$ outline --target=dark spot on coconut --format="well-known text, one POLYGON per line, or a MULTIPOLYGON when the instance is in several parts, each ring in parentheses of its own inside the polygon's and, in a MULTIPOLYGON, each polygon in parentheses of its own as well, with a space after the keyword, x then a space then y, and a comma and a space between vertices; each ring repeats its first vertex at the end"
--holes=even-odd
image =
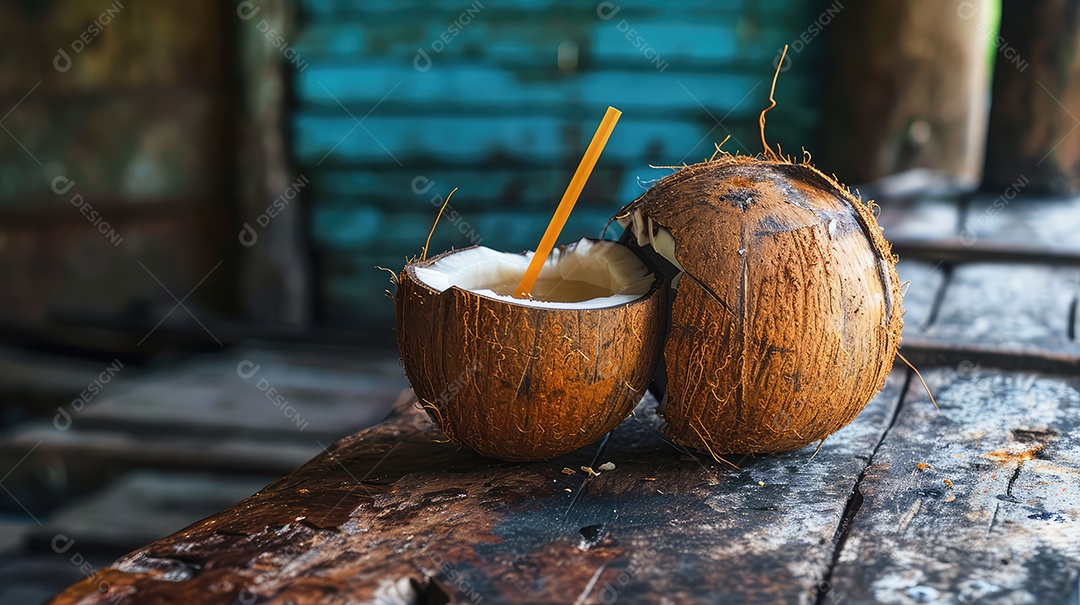
POLYGON ((748 188, 732 188, 721 195, 720 199, 728 202, 739 209, 744 211, 754 204, 755 200, 755 191, 748 188))
POLYGON ((792 384, 792 389, 794 392, 798 392, 802 390, 801 381, 801 373, 797 372, 793 373, 790 373, 782 375, 788 382, 792 384))
POLYGON ((768 369, 771 361, 774 355, 784 356, 789 354, 792 352, 789 348, 781 347, 773 344, 769 344, 766 348, 757 372, 756 379, 760 379, 768 369))

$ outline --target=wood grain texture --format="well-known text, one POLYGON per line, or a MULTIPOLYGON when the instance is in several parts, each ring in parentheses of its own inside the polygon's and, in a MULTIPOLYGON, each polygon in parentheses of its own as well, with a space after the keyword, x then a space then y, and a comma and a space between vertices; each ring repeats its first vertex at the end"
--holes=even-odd
POLYGON ((959 235, 960 243, 974 248, 983 242, 1022 248, 1040 248, 1049 252, 1064 254, 1080 254, 1080 237, 1076 236, 1080 228, 1080 197, 1036 196, 1023 194, 1031 192, 1029 179, 1012 181, 1000 191, 972 196, 964 209, 964 218, 959 235))
POLYGON ((903 306, 905 326, 902 338, 906 339, 909 334, 916 334, 925 329, 933 317, 936 311, 941 291, 945 286, 946 273, 941 264, 900 259, 897 264, 897 273, 902 285, 903 295, 903 306))
POLYGON ((899 257, 948 264, 986 262, 1076 266, 1080 265, 1080 240, 1075 235, 1080 226, 1080 199, 1069 197, 1031 195, 1034 185, 1030 178, 1022 176, 1005 185, 1001 190, 988 193, 972 193, 949 197, 917 196, 885 199, 879 220, 899 257))
POLYGON ((962 205, 958 203, 955 197, 937 197, 920 195, 907 198, 886 198, 881 203, 878 221, 889 242, 930 239, 947 239, 955 237, 961 220, 962 205))
POLYGON ((1075 307, 1080 288, 1080 268, 1066 267, 1057 268, 1035 265, 1008 265, 992 263, 963 264, 953 270, 950 284, 941 303, 938 325, 932 326, 926 333, 942 340, 955 343, 1008 344, 1015 346, 1064 345, 1075 344, 1075 307))
POLYGON ((912 383, 898 418, 875 455, 859 488, 861 504, 834 569, 829 603, 1064 603, 1075 587, 1080 566, 1080 432, 1080 381, 1075 377, 1002 372, 988 368, 961 366, 958 370, 940 369, 926 375, 940 409, 936 411, 917 383, 912 383))
POLYGON ((698 602, 811 604, 831 559, 831 542, 857 477, 893 414, 905 377, 898 373, 856 421, 827 441, 815 457, 813 448, 762 458, 733 459, 740 469, 682 452, 661 436, 651 397, 605 443, 547 462, 516 464, 484 459, 459 446, 441 441, 424 413, 408 402, 382 425, 340 441, 303 468, 234 507, 127 556, 101 574, 111 587, 104 593, 89 579, 53 599, 52 605, 143 602, 178 603, 353 603, 381 598, 394 603, 447 599, 457 603, 507 602, 611 603, 698 602), (601 472, 589 477, 582 465, 601 472), (615 470, 598 469, 610 460, 615 470))

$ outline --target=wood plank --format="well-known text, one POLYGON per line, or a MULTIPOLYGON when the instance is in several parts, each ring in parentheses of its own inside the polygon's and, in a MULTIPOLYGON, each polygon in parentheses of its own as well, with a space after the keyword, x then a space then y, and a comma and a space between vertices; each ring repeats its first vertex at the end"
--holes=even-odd
POLYGON ((225 470, 280 475, 291 471, 343 435, 378 423, 407 383, 395 356, 384 354, 377 359, 348 348, 302 345, 272 347, 247 345, 223 354, 204 355, 188 362, 171 364, 167 371, 141 370, 118 361, 95 363, 96 369, 86 381, 70 388, 63 402, 53 401, 44 421, 23 423, 0 439, 0 463, 17 470, 9 475, 7 486, 36 485, 35 465, 62 465, 68 478, 64 483, 66 491, 93 488, 100 482, 134 467, 225 470), (26 464, 16 464, 30 453, 26 464))
MULTIPOLYGON (((414 207, 425 212, 406 211, 404 207, 395 212, 366 205, 340 206, 324 206, 315 209, 312 219, 312 228, 315 244, 322 249, 334 252, 362 251, 379 253, 403 258, 420 254, 438 212, 429 202, 420 201, 414 207)), ((527 211, 460 209, 451 201, 431 238, 430 256, 451 248, 484 245, 498 250, 519 251, 533 248, 540 240, 553 212, 551 208, 527 211)), ((599 209, 585 207, 575 210, 560 237, 560 243, 572 242, 584 237, 598 238, 617 208, 599 209)), ((609 230, 609 239, 621 235, 621 228, 614 224, 609 230)), ((400 260, 394 267, 400 269, 400 260)))
POLYGON ((705 21, 690 18, 652 15, 631 15, 629 8, 618 11, 606 21, 596 13, 611 14, 607 10, 581 11, 569 19, 566 11, 523 11, 508 7, 490 6, 473 17, 448 43, 435 43, 458 14, 420 8, 412 12, 408 26, 403 26, 397 14, 372 12, 352 19, 316 20, 305 26, 293 44, 299 57, 311 64, 327 60, 354 61, 367 57, 413 61, 422 48, 434 62, 466 60, 505 67, 559 69, 559 44, 570 43, 578 46, 572 66, 563 62, 566 71, 618 67, 688 71, 692 69, 757 66, 766 71, 777 50, 799 33, 792 30, 791 22, 764 21, 756 28, 740 28, 737 19, 705 21), (644 48, 626 37, 631 26, 649 46, 651 59, 643 54, 644 48), (619 25, 626 17, 634 20, 626 25, 619 25))
POLYGON ((906 258, 919 259, 932 262, 937 261, 951 264, 968 263, 1036 264, 1051 266, 1080 266, 1080 253, 1037 244, 1000 244, 982 241, 967 246, 956 237, 945 240, 893 240, 893 252, 906 258))
POLYGON ((307 224, 300 202, 307 194, 308 180, 301 180, 291 164, 289 144, 285 130, 291 88, 290 71, 296 67, 286 56, 290 47, 274 43, 271 30, 289 41, 294 38, 295 4, 292 0, 269 0, 253 4, 229 5, 230 18, 238 17, 239 90, 237 116, 239 142, 229 160, 235 162, 236 174, 231 184, 237 194, 237 238, 243 246, 236 249, 239 306, 245 317, 260 322, 309 326, 314 313, 311 302, 314 289, 311 260, 301 225, 307 224))
POLYGON ((204 355, 184 364, 173 364, 165 371, 117 375, 83 410, 71 410, 73 425, 80 429, 99 430, 129 429, 134 433, 168 432, 173 435, 214 435, 238 438, 289 438, 299 441, 329 443, 347 434, 378 423, 389 411, 389 405, 408 384, 397 359, 392 353, 379 358, 354 357, 355 351, 331 347, 264 348, 247 346, 221 354, 204 355))
MULTIPOLYGON (((314 439, 307 441, 269 436, 261 439, 186 434, 172 435, 161 430, 139 434, 125 430, 95 429, 58 431, 51 420, 45 423, 25 423, 0 439, 0 461, 7 469, 15 468, 17 462, 32 452, 7 480, 8 485, 40 486, 31 473, 34 468, 44 468, 61 463, 68 478, 63 490, 81 491, 97 488, 105 481, 127 471, 138 468, 231 472, 283 475, 322 451, 314 439)), ((16 504, 5 499, 5 510, 15 513, 20 510, 16 504)), ((37 492, 49 500, 57 494, 37 492)))
MULTIPOLYGON (((314 204, 337 204, 345 206, 356 204, 371 204, 387 208, 411 208, 436 211, 446 197, 455 187, 453 206, 461 210, 486 209, 551 209, 556 205, 571 178, 576 166, 547 166, 530 169, 494 165, 461 168, 399 169, 372 170, 360 166, 350 169, 315 170, 311 174, 314 204)), ((617 209, 643 192, 647 180, 659 178, 671 171, 640 167, 636 169, 609 168, 593 170, 576 207, 603 207, 617 209)))
MULTIPOLYGON (((444 0, 433 3, 426 0, 300 0, 303 11, 312 19, 329 19, 334 20, 348 17, 405 14, 413 14, 419 11, 438 11, 453 20, 468 4, 444 0)), ((741 0, 690 0, 682 5, 687 12, 691 11, 696 15, 734 18, 745 12, 747 17, 757 16, 781 19, 790 18, 804 28, 806 24, 791 17, 793 13, 801 17, 805 16, 799 9, 802 5, 791 0, 761 0, 755 3, 750 11, 741 0)), ((547 12, 563 13, 569 16, 587 16, 596 17, 596 7, 591 4, 584 5, 574 0, 534 0, 519 5, 493 6, 484 10, 505 11, 520 15, 531 15, 547 12)), ((667 10, 647 0, 626 0, 619 2, 625 16, 661 16, 669 14, 667 10)))
POLYGON ((897 264, 897 270, 901 283, 907 285, 903 287, 904 294, 902 304, 905 320, 904 335, 924 330, 932 319, 940 292, 945 285, 946 277, 945 272, 941 265, 901 259, 897 264))
POLYGON ((1080 192, 1080 182, 1075 169, 1080 157, 1080 139, 1072 134, 1078 123, 1076 116, 1080 114, 1080 64, 1077 60, 1077 42, 1080 37, 1080 15, 1070 3, 1059 0, 1004 0, 1001 4, 1001 31, 996 43, 997 48, 983 183, 983 190, 997 192, 1008 187, 1019 178, 1027 179, 1033 191, 1063 193, 1080 192))
POLYGON ((137 471, 125 475, 99 493, 64 507, 49 516, 42 526, 34 526, 25 537, 28 549, 51 552, 53 540, 58 534, 75 540, 82 549, 126 552, 177 531, 194 522, 253 494, 274 480, 275 475, 244 475, 212 473, 137 471))
POLYGON ((1026 177, 1010 184, 999 193, 966 195, 966 201, 950 202, 954 198, 937 199, 918 196, 884 203, 879 219, 896 252, 904 257, 953 263, 979 261, 1009 263, 1036 263, 1052 265, 1080 265, 1080 239, 1075 236, 1080 230, 1080 197, 1032 195, 1026 177))
POLYGON ((999 193, 975 195, 968 203, 960 236, 961 244, 972 246, 987 242, 1003 246, 1034 247, 1054 252, 1080 254, 1080 196, 1055 197, 1023 195, 1030 185, 1018 180, 1011 183, 999 193))
POLYGON ((1007 344, 1017 346, 1036 347, 1041 344, 1078 346, 1075 341, 1075 327, 1073 316, 1080 287, 1080 268, 1054 268, 1035 265, 1010 265, 983 263, 957 266, 942 301, 937 323, 929 328, 924 334, 947 342, 966 343, 1007 344))
MULTIPOLYGON (((580 116, 602 115, 607 105, 617 105, 621 110, 652 118, 666 117, 675 114, 687 117, 704 115, 703 106, 717 117, 709 125, 726 116, 733 122, 755 118, 768 100, 767 82, 771 66, 767 62, 759 72, 726 70, 720 73, 704 71, 673 74, 658 71, 604 70, 562 75, 548 71, 502 69, 478 64, 438 64, 426 71, 403 70, 400 62, 381 59, 343 63, 313 63, 296 77, 296 95, 304 106, 341 113, 340 103, 362 117, 381 99, 380 112, 391 113, 408 109, 430 115, 434 112, 461 113, 516 112, 523 115, 580 116)), ((776 98, 783 111, 771 117, 788 119, 801 114, 803 119, 812 119, 811 108, 816 106, 817 85, 811 76, 792 73, 777 90, 776 98)))
POLYGON ((74 197, 118 199, 141 204, 186 198, 193 202, 220 194, 225 162, 221 144, 225 118, 222 94, 214 91, 178 90, 165 95, 147 97, 117 93, 88 98, 61 95, 50 99, 32 95, 16 108, 3 124, 12 133, 0 139, 0 156, 6 159, 0 173, 0 205, 5 209, 32 207, 70 208, 74 197))
MULTIPOLYGON (((299 162, 305 166, 385 166, 397 168, 403 165, 435 166, 461 166, 494 162, 526 166, 564 165, 579 161, 593 129, 594 118, 575 120, 544 116, 512 117, 382 115, 374 114, 363 121, 366 131, 356 128, 356 122, 343 111, 334 115, 300 112, 292 118, 296 135, 295 148, 299 162)), ((666 119, 624 120, 612 135, 601 162, 606 168, 625 163, 641 169, 645 164, 669 165, 709 158, 729 131, 734 135, 725 150, 758 153, 756 121, 732 122, 719 126, 702 111, 697 121, 666 119), (736 140, 748 146, 743 148, 736 140)), ((788 147, 785 137, 779 137, 787 149, 796 148, 810 138, 797 136, 800 130, 791 126, 784 128, 783 119, 777 116, 777 130, 803 139, 788 147)))
MULTIPOLYGON (((229 290, 221 272, 208 273, 223 256, 222 247, 234 240, 222 232, 223 221, 217 210, 160 218, 151 217, 113 225, 109 216, 80 214, 80 208, 70 207, 70 211, 83 220, 77 223, 60 222, 38 228, 0 227, 0 274, 7 283, 15 284, 0 301, 0 315, 38 321, 63 312, 98 312, 115 316, 127 314, 156 324, 177 303, 145 269, 150 271, 180 298, 206 276, 206 280, 185 304, 203 321, 211 320, 211 309, 218 310, 222 294, 229 290)), ((185 322, 186 312, 171 315, 170 321, 185 322)))
POLYGON ((961 202, 955 197, 937 197, 920 195, 908 198, 888 199, 879 202, 881 209, 877 220, 884 230, 885 236, 892 242, 931 239, 942 239, 955 238, 961 219, 961 202))
POLYGON ((145 87, 201 87, 225 83, 228 62, 222 61, 225 23, 222 17, 232 15, 214 0, 163 0, 152 5, 110 0, 90 3, 24 4, 6 3, 0 7, 0 19, 5 25, 5 40, 11 51, 0 57, 0 92, 15 96, 9 107, 38 81, 42 80, 42 90, 71 91, 145 87), (190 27, 176 28, 178 22, 189 23, 190 27), (62 48, 70 61, 58 53, 62 48))
POLYGON ((1044 376, 974 367, 962 371, 943 369, 926 373, 940 410, 936 411, 918 384, 913 382, 899 415, 858 486, 861 504, 843 543, 826 603, 1063 603, 1075 591, 1080 558, 1080 492, 1077 488, 1080 470, 1080 381, 1076 377, 1044 376))
POLYGON ((481 458, 453 444, 438 442, 430 423, 411 404, 375 428, 342 440, 303 468, 234 507, 123 558, 103 574, 112 587, 102 594, 89 580, 72 587, 51 603, 131 602, 132 589, 143 599, 181 600, 197 594, 201 603, 230 603, 251 596, 269 603, 317 603, 330 594, 341 600, 365 600, 388 594, 407 601, 435 598, 458 601, 609 602, 617 596, 626 602, 684 602, 721 597, 727 602, 807 603, 813 599, 831 558, 831 542, 856 479, 891 418, 905 375, 893 374, 884 390, 855 422, 827 441, 815 457, 813 447, 782 455, 736 460, 740 469, 679 451, 659 436, 651 398, 609 440, 549 462, 516 465, 481 458), (616 466, 591 478, 580 467, 598 468, 608 461, 616 466))
POLYGON ((6 423, 13 423, 23 420, 26 414, 52 414, 60 405, 69 404, 74 397, 100 376, 104 364, 98 361, 31 351, 0 345, 0 397, 5 409, 6 423))
POLYGON ((1080 373, 1080 351, 1074 344, 1041 344, 1037 346, 984 343, 980 342, 947 342, 935 337, 909 333, 904 336, 900 350, 908 360, 918 367, 949 366, 968 366, 979 365, 1019 371, 1071 374, 1080 373))

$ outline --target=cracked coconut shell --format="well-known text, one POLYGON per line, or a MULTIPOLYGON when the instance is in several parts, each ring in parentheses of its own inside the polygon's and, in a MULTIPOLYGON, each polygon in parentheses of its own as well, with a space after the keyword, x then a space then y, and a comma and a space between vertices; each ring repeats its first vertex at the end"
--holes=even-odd
MULTIPOLYGON (((769 453, 795 449, 822 439, 849 423, 883 386, 898 349, 902 325, 901 292, 895 266, 896 261, 871 209, 839 183, 808 164, 725 155, 715 160, 688 166, 662 179, 616 217, 635 224, 624 239, 645 247, 664 239, 678 275, 664 355, 667 376, 666 433, 678 442, 714 454, 769 453)), ((665 256, 664 246, 655 245, 656 252, 665 256)))
MULTIPOLYGON (((398 343, 403 366, 419 401, 449 440, 465 444, 485 456, 514 461, 548 459, 592 443, 626 419, 645 393, 655 371, 661 345, 657 321, 665 305, 666 287, 650 268, 644 291, 617 305, 601 308, 549 308, 516 304, 455 286, 439 291, 417 276, 441 260, 477 249, 471 248, 408 264, 400 274, 396 302, 398 343)), ((622 244, 604 241, 603 246, 616 246, 637 263, 648 266, 622 244)), ((525 265, 513 280, 515 285, 525 265)))

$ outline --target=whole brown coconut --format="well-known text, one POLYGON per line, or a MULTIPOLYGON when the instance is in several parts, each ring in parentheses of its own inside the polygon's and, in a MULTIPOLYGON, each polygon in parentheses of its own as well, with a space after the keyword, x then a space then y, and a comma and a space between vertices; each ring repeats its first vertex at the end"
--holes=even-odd
POLYGON ((506 295, 516 286, 528 263, 527 255, 501 253, 478 247, 454 251, 407 265, 400 274, 396 302, 398 343, 403 365, 418 399, 448 439, 465 444, 483 455, 506 460, 541 460, 561 455, 597 440, 624 420, 643 396, 655 371, 661 339, 657 321, 666 305, 664 284, 634 252, 618 242, 586 240, 554 252, 545 264, 533 293, 545 302, 516 300, 506 295))
POLYGON ((843 186, 806 163, 797 164, 772 156, 765 159, 724 155, 715 160, 688 166, 660 180, 616 217, 628 228, 624 239, 668 258, 677 272, 669 335, 664 350, 667 378, 666 433, 678 442, 712 453, 769 453, 795 449, 825 438, 850 422, 883 386, 898 349, 902 325, 901 294, 894 258, 871 209, 843 186))

